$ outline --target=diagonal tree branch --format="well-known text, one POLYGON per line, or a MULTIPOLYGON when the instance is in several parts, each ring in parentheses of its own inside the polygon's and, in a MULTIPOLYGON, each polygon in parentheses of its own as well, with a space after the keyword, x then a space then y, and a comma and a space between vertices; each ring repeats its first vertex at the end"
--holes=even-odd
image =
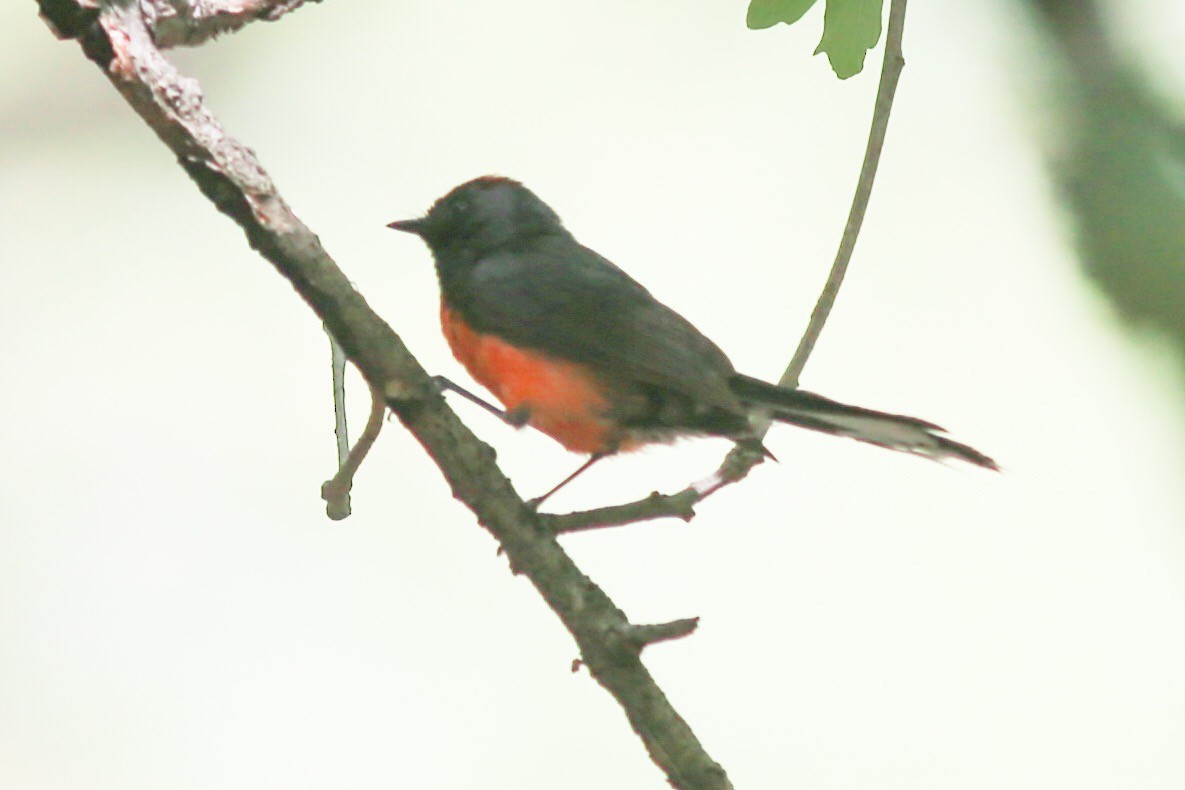
MULTIPOLYGON (((889 119, 899 79, 905 64, 902 45, 907 0, 891 0, 883 61, 866 150, 848 217, 832 267, 805 331, 788 366, 778 382, 782 387, 798 387, 800 376, 828 318, 846 274, 868 207, 887 131, 889 119)), ((586 511, 548 516, 547 524, 558 533, 624 525, 666 517, 676 517, 689 521, 694 515, 694 505, 722 487, 742 479, 767 456, 758 441, 747 440, 736 445, 713 475, 675 494, 663 495, 656 492, 645 498, 631 503, 586 511)), ((757 434, 759 440, 768 430, 771 422, 765 419, 757 434)))
POLYGON ((513 571, 526 576, 571 633, 591 674, 618 702, 649 753, 674 787, 686 790, 715 790, 732 787, 722 768, 711 759, 642 663, 640 653, 647 643, 687 634, 695 627, 692 619, 659 626, 634 626, 599 587, 586 577, 522 500, 494 462, 494 452, 472 434, 443 401, 427 375, 391 328, 378 317, 324 250, 317 238, 291 211, 251 152, 227 134, 204 104, 197 82, 183 76, 161 55, 136 0, 111 0, 98 9, 63 0, 40 0, 42 12, 57 34, 79 39, 87 56, 103 70, 116 88, 177 157, 178 161, 205 195, 245 230, 250 245, 268 259, 318 315, 362 374, 437 464, 453 491, 501 545, 513 571))

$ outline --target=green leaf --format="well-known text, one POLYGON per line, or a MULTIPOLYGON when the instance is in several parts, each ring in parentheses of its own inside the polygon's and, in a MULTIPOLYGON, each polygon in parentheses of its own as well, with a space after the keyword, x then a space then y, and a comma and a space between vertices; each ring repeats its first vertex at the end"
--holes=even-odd
POLYGON ((815 54, 826 53, 833 70, 840 79, 846 79, 862 71, 867 52, 877 44, 882 32, 882 16, 883 0, 827 0, 824 18, 824 33, 815 54))
POLYGON ((768 28, 780 22, 791 24, 797 21, 815 4, 817 0, 751 0, 747 14, 746 24, 749 29, 763 29, 768 28))

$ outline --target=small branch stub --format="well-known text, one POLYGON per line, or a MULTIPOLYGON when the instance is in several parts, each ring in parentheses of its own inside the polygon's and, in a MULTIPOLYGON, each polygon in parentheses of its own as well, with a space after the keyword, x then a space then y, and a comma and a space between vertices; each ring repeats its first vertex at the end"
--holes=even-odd
POLYGON ((692 617, 659 624, 629 625, 626 636, 627 640, 632 643, 639 652, 646 647, 652 644, 686 637, 697 629, 700 617, 692 617))

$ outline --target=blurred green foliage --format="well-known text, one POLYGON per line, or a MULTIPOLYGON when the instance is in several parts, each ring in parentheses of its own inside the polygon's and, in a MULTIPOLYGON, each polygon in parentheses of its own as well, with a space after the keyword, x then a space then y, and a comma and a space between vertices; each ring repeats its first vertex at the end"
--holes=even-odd
POLYGON ((1130 55, 1115 44, 1118 38, 1098 0, 1025 0, 1039 22, 1048 63, 1053 70, 1055 132, 1048 147, 1047 165, 1065 208, 1083 270, 1125 320, 1142 328, 1151 328, 1168 337, 1181 360, 1185 361, 1185 125, 1157 94, 1130 55))

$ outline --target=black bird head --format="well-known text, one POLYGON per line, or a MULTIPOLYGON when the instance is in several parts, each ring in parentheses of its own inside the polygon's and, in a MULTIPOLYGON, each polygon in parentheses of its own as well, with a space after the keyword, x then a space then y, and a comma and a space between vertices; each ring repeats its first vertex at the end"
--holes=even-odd
POLYGON ((507 244, 544 233, 565 232, 558 216, 532 192, 517 181, 499 176, 483 176, 460 185, 435 202, 424 217, 392 222, 387 227, 421 236, 439 261, 442 256, 470 257, 485 254, 507 244))

